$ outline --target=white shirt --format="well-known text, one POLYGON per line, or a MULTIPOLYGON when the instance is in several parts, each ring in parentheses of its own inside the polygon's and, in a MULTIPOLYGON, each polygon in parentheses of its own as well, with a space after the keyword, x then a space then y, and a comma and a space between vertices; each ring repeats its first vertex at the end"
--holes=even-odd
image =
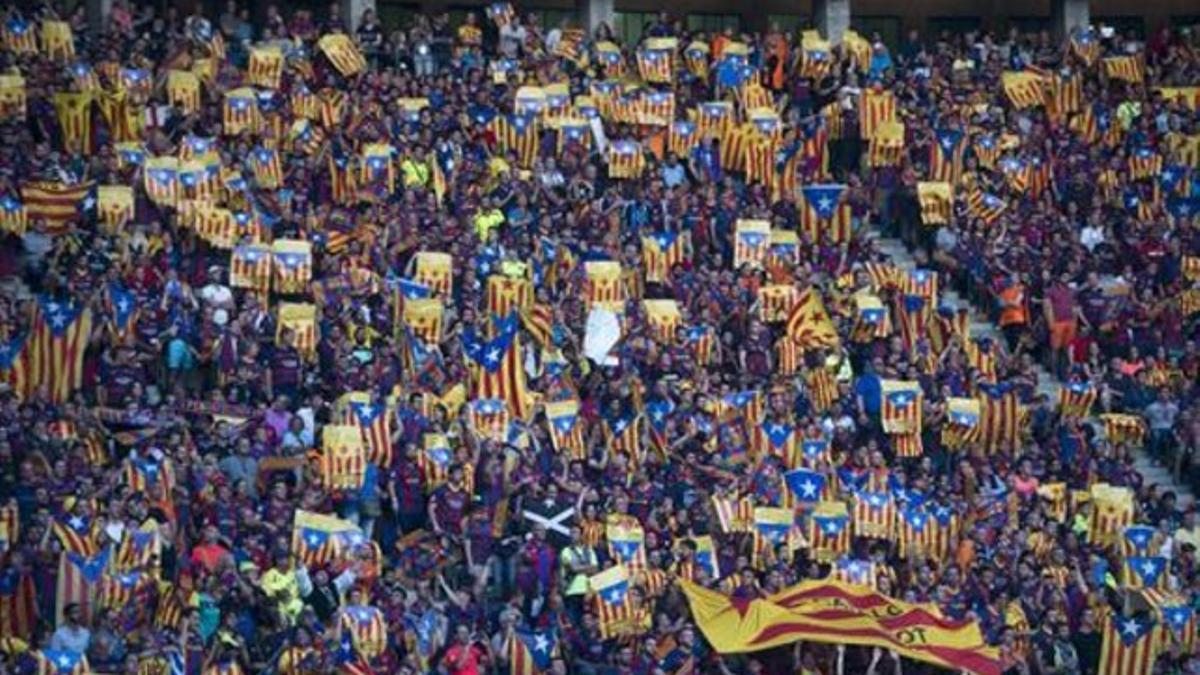
POLYGON ((1095 247, 1104 241, 1103 229, 1093 225, 1088 225, 1081 230, 1080 237, 1080 243, 1092 253, 1095 247))
POLYGON ((206 304, 221 307, 232 305, 233 301, 233 295, 230 288, 221 284, 211 283, 201 288, 200 295, 206 304))

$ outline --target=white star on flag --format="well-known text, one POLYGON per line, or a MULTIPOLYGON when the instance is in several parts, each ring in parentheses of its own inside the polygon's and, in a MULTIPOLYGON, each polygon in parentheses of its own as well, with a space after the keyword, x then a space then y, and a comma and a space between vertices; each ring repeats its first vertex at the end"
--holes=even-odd
POLYGON ((810 496, 816 496, 817 492, 817 485, 811 480, 807 480, 800 485, 802 495, 807 497, 810 496))

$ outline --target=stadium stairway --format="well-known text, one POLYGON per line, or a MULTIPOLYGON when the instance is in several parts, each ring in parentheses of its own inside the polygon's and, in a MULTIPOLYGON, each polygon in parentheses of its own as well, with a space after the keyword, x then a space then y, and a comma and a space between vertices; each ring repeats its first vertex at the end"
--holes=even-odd
MULTIPOLYGON (((1177 482, 1168 468, 1153 462, 1143 449, 1134 454, 1134 468, 1144 477, 1146 485, 1155 484, 1166 490, 1174 491, 1177 496, 1177 503, 1182 507, 1196 502, 1196 497, 1187 486, 1177 482)), ((999 328, 989 320, 984 310, 972 304, 952 289, 940 289, 940 302, 956 309, 965 307, 971 320, 969 326, 972 337, 987 337, 998 340, 1004 339, 999 328)), ((884 237, 876 231, 875 242, 877 250, 888 256, 897 267, 906 270, 916 269, 917 263, 904 243, 899 239, 884 237)), ((1038 380, 1037 392, 1046 395, 1050 401, 1057 401, 1061 384, 1058 378, 1041 364, 1036 362, 1035 367, 1038 380)), ((1103 433, 1103 428, 1095 418, 1089 421, 1098 433, 1103 433)))

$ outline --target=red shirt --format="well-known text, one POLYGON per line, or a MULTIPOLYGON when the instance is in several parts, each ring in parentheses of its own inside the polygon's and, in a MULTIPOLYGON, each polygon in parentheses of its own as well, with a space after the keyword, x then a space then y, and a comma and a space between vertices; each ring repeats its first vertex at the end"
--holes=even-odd
POLYGON ((481 675, 480 665, 484 656, 483 650, 474 644, 463 645, 454 643, 447 651, 442 663, 451 675, 481 675), (463 650, 467 650, 467 654, 463 655, 463 650))

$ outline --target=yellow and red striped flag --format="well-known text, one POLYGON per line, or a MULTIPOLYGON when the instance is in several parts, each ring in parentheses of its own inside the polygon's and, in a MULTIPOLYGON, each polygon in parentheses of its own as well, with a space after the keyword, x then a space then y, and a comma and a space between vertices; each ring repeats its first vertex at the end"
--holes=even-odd
POLYGON ((135 205, 133 188, 125 185, 103 185, 97 187, 97 212, 101 223, 112 233, 120 231, 124 226, 133 221, 135 213, 135 205))
POLYGON ((350 425, 326 425, 322 430, 322 452, 320 457, 319 466, 322 483, 328 490, 349 489, 359 489, 362 485, 367 462, 365 445, 358 427, 350 425))
POLYGON ((38 51, 37 31, 31 22, 17 15, 12 15, 5 21, 3 29, 3 43, 5 48, 15 54, 31 54, 38 51))
POLYGON ((919 381, 883 380, 881 384, 882 399, 881 406, 881 422, 884 433, 896 435, 920 433, 922 426, 922 415, 923 395, 919 381))
POLYGON ((27 213, 22 202, 18 198, 10 195, 0 198, 0 229, 13 235, 20 236, 25 234, 28 224, 27 213))
POLYGON ((1145 65, 1141 55, 1125 56, 1108 57, 1103 59, 1103 65, 1104 71, 1108 78, 1119 80, 1134 84, 1140 84, 1144 81, 1145 65))
POLYGON ((307 292, 313 276, 313 261, 310 241, 279 239, 272 244, 273 287, 277 293, 298 294, 307 292))
POLYGON ((54 94, 52 99, 61 131, 65 151, 89 154, 92 149, 92 110, 93 96, 89 93, 72 93, 60 92, 54 94))
POLYGON ((194 114, 200 111, 202 101, 199 77, 190 71, 178 70, 171 70, 168 74, 166 85, 167 99, 169 104, 179 109, 186 114, 194 114))
POLYGON ((21 183, 21 198, 28 222, 33 223, 43 221, 52 234, 64 232, 71 223, 77 221, 82 203, 95 186, 92 182, 69 185, 59 182, 43 181, 21 183))
POLYGON ((272 251, 269 246, 254 244, 243 244, 235 247, 231 253, 230 262, 230 285, 237 288, 247 288, 262 292, 269 291, 272 275, 272 251))
POLYGON ((1160 650, 1160 644, 1156 637, 1155 624, 1152 618, 1145 616, 1126 616, 1118 612, 1110 612, 1104 619, 1103 634, 1098 672, 1099 675, 1148 675, 1152 672, 1160 650))
POLYGON ((451 295, 453 291, 453 265, 452 258, 449 253, 431 251, 420 251, 416 253, 413 280, 431 289, 434 293, 445 297, 451 295))
POLYGON ((590 577, 589 588, 595 599, 596 610, 601 636, 606 639, 629 632, 633 629, 632 623, 635 615, 635 609, 629 593, 630 587, 630 579, 628 569, 621 565, 616 565, 590 577))
POLYGON ((11 122, 21 122, 25 120, 27 112, 27 95, 24 78, 16 74, 1 74, 0 79, 0 120, 11 122))
POLYGON ((846 184, 812 184, 804 186, 801 190, 800 211, 800 228, 814 241, 820 242, 826 239, 836 243, 848 242, 851 236, 852 218, 852 208, 848 201, 844 199, 846 184))
POLYGON ((59 63, 69 63, 75 59, 74 35, 70 23, 63 21, 46 19, 42 22, 40 31, 41 37, 41 47, 44 54, 51 59, 59 63))
POLYGON ((83 362, 92 331, 92 312, 90 308, 68 304, 42 297, 38 299, 31 340, 32 376, 33 388, 44 387, 53 402, 66 402, 83 384, 83 362))
POLYGON ((642 145, 634 140, 614 140, 609 144, 608 161, 608 173, 610 177, 621 179, 637 178, 642 177, 646 164, 642 145))
POLYGON ((800 293, 787 320, 787 336, 803 350, 816 349, 832 349, 838 347, 839 341, 836 329, 816 289, 811 286, 800 293))
POLYGON ((829 562, 849 553, 851 542, 851 518, 845 502, 837 501, 822 501, 817 504, 809 517, 808 542, 818 561, 829 562))
POLYGON ((950 182, 930 182, 920 181, 918 185, 918 200, 920 205, 922 222, 927 225, 945 225, 950 223, 953 212, 953 189, 950 182))
POLYGON ((890 91, 876 87, 863 90, 860 102, 860 133, 861 137, 868 140, 874 138, 877 129, 884 123, 896 121, 896 114, 897 108, 894 94, 890 91))
POLYGON ((1045 78, 1042 74, 1030 71, 1005 71, 1002 76, 1002 86, 1007 97, 1015 109, 1022 109, 1046 104, 1045 78))
POLYGON ((533 286, 528 279, 517 277, 511 277, 499 274, 494 274, 488 277, 486 287, 486 299, 488 311, 491 315, 505 317, 515 311, 520 311, 531 306, 534 299, 533 286))
POLYGON ((112 551, 112 547, 106 547, 99 552, 89 556, 72 551, 63 551, 60 555, 58 573, 56 577, 55 610, 56 620, 60 626, 64 620, 64 614, 66 607, 73 604, 79 606, 83 621, 90 622, 97 609, 101 582, 110 560, 112 551))
POLYGON ((403 322, 412 332, 416 336, 426 343, 433 345, 440 344, 443 337, 445 309, 441 298, 408 298, 404 302, 401 314, 403 322))
POLYGON ((279 89, 284 65, 284 56, 281 49, 274 45, 263 45, 251 48, 250 53, 247 73, 249 82, 258 87, 275 90, 279 89))
MULTIPOLYGON (((0 382, 10 385, 18 401, 24 401, 32 392, 35 382, 32 376, 32 353, 28 339, 24 334, 0 342, 0 382)), ((10 541, 15 540, 11 528, 9 531, 10 541)))
POLYGON ((339 624, 341 629, 349 634, 355 651, 365 659, 375 659, 386 649, 388 634, 388 625, 382 611, 373 607, 361 605, 350 605, 340 610, 339 624))
POLYGON ((643 304, 646 320, 651 333, 655 340, 663 344, 672 344, 675 339, 675 331, 682 323, 682 314, 675 300, 671 299, 644 299, 643 304))
POLYGON ((903 162, 905 149, 905 127, 903 123, 896 121, 880 123, 876 128, 868 149, 868 164, 873 167, 898 166, 903 162))
POLYGON ((766 263, 770 241, 770 222, 766 220, 739 219, 736 223, 734 237, 734 269, 739 269, 747 265, 754 268, 763 268, 766 263))
POLYGON ((283 302, 278 305, 276 337, 276 346, 291 345, 305 358, 311 360, 315 355, 317 344, 319 340, 319 329, 317 323, 317 311, 316 306, 310 303, 299 303, 283 302))
POLYGON ((226 92, 223 109, 223 134, 228 135, 237 135, 247 132, 256 133, 261 123, 257 94, 252 88, 243 87, 226 92))
POLYGON ((1088 542, 1093 545, 1106 547, 1118 541, 1119 537, 1126 527, 1133 524, 1136 507, 1132 490, 1103 483, 1097 483, 1090 487, 1090 501, 1093 509, 1089 519, 1088 542))
POLYGON ((338 72, 345 77, 351 77, 367 70, 367 61, 348 35, 340 33, 323 35, 318 42, 318 47, 329 60, 338 72))
POLYGON ((668 84, 673 82, 674 76, 674 56, 677 46, 677 40, 673 38, 648 38, 637 52, 636 56, 639 73, 642 79, 648 82, 659 84, 668 84))
POLYGON ((517 163, 526 168, 531 167, 537 157, 541 133, 541 126, 536 116, 529 114, 519 114, 505 115, 501 114, 494 117, 490 123, 499 151, 503 153, 513 152, 516 156, 517 163))
POLYGON ((495 321, 495 338, 484 339, 476 334, 473 328, 466 329, 463 338, 464 347, 472 377, 472 397, 476 399, 500 399, 505 401, 514 415, 523 420, 528 419, 532 409, 532 400, 528 394, 520 344, 518 315, 514 313, 495 321))

